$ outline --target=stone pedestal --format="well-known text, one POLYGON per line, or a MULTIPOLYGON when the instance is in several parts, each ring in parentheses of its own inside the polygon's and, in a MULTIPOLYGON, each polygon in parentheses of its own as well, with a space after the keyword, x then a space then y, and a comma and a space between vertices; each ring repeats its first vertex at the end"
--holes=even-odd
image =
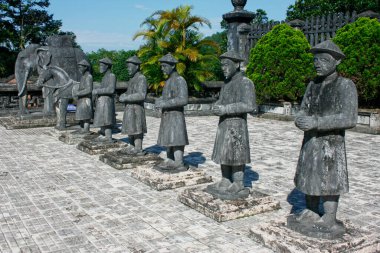
POLYGON ((132 171, 131 176, 148 185, 152 188, 158 190, 158 191, 177 188, 181 187, 194 185, 207 183, 212 181, 212 177, 206 175, 204 171, 200 169, 191 167, 186 171, 179 172, 167 171, 162 171, 152 168, 152 166, 140 166, 132 171))
POLYGON ((105 163, 116 169, 120 170, 127 169, 132 169, 140 166, 145 165, 149 167, 153 166, 156 162, 160 162, 163 160, 156 154, 150 153, 146 153, 143 155, 135 155, 127 154, 122 150, 117 150, 119 151, 109 152, 104 154, 99 157, 100 160, 105 163))
POLYGON ((85 134, 77 132, 78 131, 72 131, 68 132, 68 131, 61 134, 58 139, 63 142, 70 145, 74 145, 78 144, 83 141, 91 140, 96 138, 100 135, 99 134, 94 132, 90 132, 85 134))
POLYGON ((119 140, 117 140, 113 139, 113 142, 99 142, 95 139, 91 140, 88 140, 80 142, 77 146, 77 150, 78 149, 82 151, 91 155, 105 154, 105 153, 119 150, 120 149, 125 148, 129 145, 128 144, 119 140))
MULTIPOLYGON (((0 119, 0 124, 9 130, 16 129, 34 128, 43 127, 49 127, 56 126, 57 122, 57 119, 55 115, 49 116, 44 115, 41 113, 33 113, 29 114, 20 116, 14 116, 0 119)), ((75 114, 71 113, 67 113, 66 123, 69 125, 74 125, 78 123, 75 120, 75 114)))
POLYGON ((267 223, 258 224, 250 229, 250 236, 253 240, 262 244, 276 252, 288 253, 289 252, 296 253, 313 252, 317 253, 328 252, 334 252, 338 253, 349 252, 379 252, 380 248, 380 240, 374 236, 369 232, 354 226, 348 221, 343 221, 346 231, 342 238, 333 240, 319 239, 305 236, 288 228, 286 225, 286 221, 284 218, 283 220, 271 221, 267 223))
POLYGON ((178 196, 178 200, 182 203, 219 222, 221 222, 249 216, 278 209, 280 208, 280 202, 272 199, 272 197, 257 191, 252 191, 247 198, 234 200, 222 200, 205 191, 206 187, 198 187, 196 188, 186 189, 178 196))

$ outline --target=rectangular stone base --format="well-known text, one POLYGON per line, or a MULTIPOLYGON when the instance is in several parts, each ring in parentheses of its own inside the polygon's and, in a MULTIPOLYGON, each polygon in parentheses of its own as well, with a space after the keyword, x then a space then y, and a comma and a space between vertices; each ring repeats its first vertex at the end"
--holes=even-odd
POLYGON ((190 169, 186 171, 176 173, 162 172, 158 170, 152 168, 152 166, 143 166, 136 168, 132 171, 131 176, 148 185, 152 188, 158 190, 158 191, 177 188, 181 187, 207 183, 212 181, 212 177, 205 174, 205 172, 200 169, 190 167, 190 169))
POLYGON ((58 139, 63 142, 70 145, 74 145, 78 144, 83 141, 90 140, 97 138, 99 135, 99 134, 92 132, 91 132, 87 134, 81 134, 75 133, 72 131, 66 131, 59 136, 58 139))
POLYGON ((219 222, 221 222, 249 216, 278 209, 280 208, 280 202, 274 200, 269 196, 260 192, 256 191, 251 192, 247 198, 235 200, 222 200, 203 190, 207 187, 199 187, 184 190, 181 194, 178 195, 178 200, 182 203, 219 222))
POLYGON ((267 223, 258 224, 250 229, 250 236, 253 240, 262 244, 276 252, 288 253, 292 252, 297 253, 311 252, 315 253, 330 252, 340 253, 347 252, 359 252, 364 253, 379 252, 380 248, 380 239, 370 233, 352 225, 349 221, 343 221, 347 231, 342 238, 333 240, 319 239, 305 236, 286 227, 286 222, 284 218, 283 220, 271 221, 267 223))
MULTIPOLYGON (((41 113, 37 113, 33 114, 29 114, 24 116, 18 117, 19 116, 14 116, 6 118, 2 118, 0 121, 0 124, 6 128, 7 130, 18 129, 32 128, 43 127, 51 127, 56 125, 57 121, 57 120, 56 116, 45 116, 41 113)), ((66 119, 66 123, 69 125, 73 125, 78 123, 75 120, 75 114, 71 113, 68 113, 66 119)))
POLYGON ((82 151, 91 155, 95 155, 102 154, 120 149, 125 148, 129 145, 128 144, 119 140, 114 140, 114 142, 112 143, 107 143, 97 142, 93 140, 87 140, 81 142, 77 145, 77 149, 81 150, 82 151))
POLYGON ((163 160, 164 159, 160 158, 157 154, 148 153, 144 156, 130 155, 123 153, 122 150, 117 150, 119 151, 105 153, 99 157, 100 160, 105 163, 116 169, 120 170, 127 169, 132 169, 137 167, 135 166, 140 166, 145 165, 149 167, 153 166, 154 164, 163 160))

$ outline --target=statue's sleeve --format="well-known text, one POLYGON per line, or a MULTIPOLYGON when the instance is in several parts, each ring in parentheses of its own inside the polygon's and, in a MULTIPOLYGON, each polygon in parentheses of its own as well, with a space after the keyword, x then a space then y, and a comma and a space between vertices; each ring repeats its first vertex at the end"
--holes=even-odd
POLYGON ((79 96, 83 96, 90 95, 92 94, 93 86, 93 79, 92 75, 88 75, 85 80, 84 83, 84 89, 78 91, 76 95, 79 96))
POLYGON ((127 95, 123 97, 123 102, 131 102, 129 103, 136 102, 142 102, 145 100, 147 92, 147 81, 145 77, 143 76, 138 77, 137 92, 132 94, 127 95))
POLYGON ((241 98, 240 102, 228 104, 225 107, 226 111, 226 115, 232 115, 245 113, 249 113, 254 111, 256 107, 256 103, 255 88, 253 84, 249 79, 245 78, 244 77, 240 87, 241 91, 241 98))
POLYGON ((164 104, 163 104, 162 108, 171 108, 180 107, 184 106, 188 104, 188 91, 187 84, 184 78, 181 77, 176 79, 176 85, 178 86, 177 95, 176 97, 166 100, 164 100, 164 104))
POLYGON ((357 122, 358 108, 358 97, 356 87, 352 81, 348 79, 343 79, 337 89, 335 94, 331 94, 331 97, 339 100, 341 104, 338 108, 335 108, 336 112, 335 114, 325 116, 317 117, 317 130, 321 131, 325 131, 351 128, 355 126, 357 122))
POLYGON ((113 95, 115 93, 116 87, 116 76, 112 73, 111 73, 106 81, 108 82, 108 84, 105 88, 101 88, 97 89, 97 94, 100 95, 113 95))
POLYGON ((311 90, 313 83, 314 82, 310 82, 307 87, 304 95, 301 104, 299 112, 298 111, 297 116, 308 116, 309 114, 310 102, 311 94, 311 90))

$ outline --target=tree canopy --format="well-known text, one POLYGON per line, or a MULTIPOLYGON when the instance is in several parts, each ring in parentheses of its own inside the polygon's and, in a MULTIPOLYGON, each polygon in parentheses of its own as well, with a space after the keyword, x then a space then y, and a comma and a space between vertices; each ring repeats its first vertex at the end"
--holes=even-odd
POLYGON ((319 16, 330 13, 342 12, 344 13, 348 11, 351 12, 355 11, 359 13, 369 10, 380 12, 380 4, 378 0, 296 0, 294 4, 289 6, 287 12, 287 20, 301 19, 302 20, 312 16, 319 16))
POLYGON ((155 12, 144 21, 141 26, 147 28, 136 33, 134 38, 142 37, 147 42, 138 50, 138 55, 143 62, 141 67, 143 72, 147 76, 151 91, 159 92, 164 84, 164 77, 160 69, 158 61, 161 57, 170 52, 178 59, 177 70, 187 80, 190 93, 193 93, 202 90, 201 83, 213 77, 214 77, 213 67, 218 60, 218 56, 220 52, 219 46, 215 41, 204 39, 202 35, 199 31, 199 27, 204 25, 211 27, 210 22, 205 18, 191 14, 192 7, 184 5, 171 10, 160 10, 155 12))
POLYGON ((57 34, 63 23, 59 20, 54 20, 52 15, 45 10, 50 5, 49 0, 0 0, 0 16, 1 20, 0 33, 0 43, 4 43, 9 50, 18 51, 25 48, 28 43, 39 43, 51 34, 57 34))

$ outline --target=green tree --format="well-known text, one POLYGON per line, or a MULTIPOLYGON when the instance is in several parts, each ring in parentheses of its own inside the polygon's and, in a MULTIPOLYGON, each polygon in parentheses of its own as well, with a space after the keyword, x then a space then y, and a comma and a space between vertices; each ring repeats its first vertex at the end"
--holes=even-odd
POLYGON ((100 49, 95 52, 88 53, 87 56, 92 67, 92 73, 94 81, 100 82, 103 76, 99 70, 99 60, 106 57, 110 58, 113 62, 112 71, 116 76, 118 81, 128 81, 130 77, 126 67, 126 60, 137 53, 135 50, 125 51, 124 50, 118 51, 108 51, 104 49, 100 49))
POLYGON ((376 12, 380 12, 380 4, 378 0, 296 0, 294 4, 289 6, 287 12, 287 20, 301 19, 302 20, 306 19, 307 17, 325 15, 323 14, 342 12, 344 13, 348 11, 351 12, 355 11, 359 13, 364 11, 371 10, 376 12))
POLYGON ((19 51, 25 48, 28 43, 39 43, 51 34, 57 34, 62 24, 61 20, 54 20, 52 15, 51 15, 45 10, 50 5, 49 0, 0 0, 0 14, 2 27, 1 30, 1 42, 5 43, 8 48, 13 51, 19 51), (5 29, 6 33, 2 30, 5 29))
POLYGON ((211 65, 217 61, 220 50, 217 43, 213 41, 204 39, 199 32, 199 27, 205 25, 211 27, 210 21, 202 17, 191 15, 192 6, 180 6, 175 9, 155 12, 144 21, 141 25, 146 27, 146 29, 136 33, 134 38, 142 37, 146 41, 145 45, 141 47, 138 53, 143 62, 142 66, 142 70, 147 77, 150 84, 150 89, 156 92, 160 91, 164 84, 164 79, 159 67, 158 60, 164 55, 170 52, 178 59, 177 70, 187 80, 189 87, 189 92, 192 94, 202 90, 201 83, 213 77, 214 75, 211 65))
POLYGON ((302 32, 294 29, 286 24, 282 24, 276 26, 268 33, 261 38, 251 50, 249 62, 247 69, 247 76, 254 82, 256 89, 258 103, 283 100, 292 101, 299 100, 303 95, 307 83, 314 77, 313 56, 309 52, 310 46, 306 38, 302 32))
POLYGON ((251 24, 264 24, 268 22, 268 19, 266 11, 262 9, 257 9, 255 13, 255 17, 252 21, 251 24))
POLYGON ((358 20, 339 29, 333 40, 341 49, 345 53, 346 57, 339 66, 338 70, 342 75, 351 79, 354 81, 357 87, 359 96, 359 103, 362 105, 380 106, 380 23, 376 19, 360 18, 358 20))

